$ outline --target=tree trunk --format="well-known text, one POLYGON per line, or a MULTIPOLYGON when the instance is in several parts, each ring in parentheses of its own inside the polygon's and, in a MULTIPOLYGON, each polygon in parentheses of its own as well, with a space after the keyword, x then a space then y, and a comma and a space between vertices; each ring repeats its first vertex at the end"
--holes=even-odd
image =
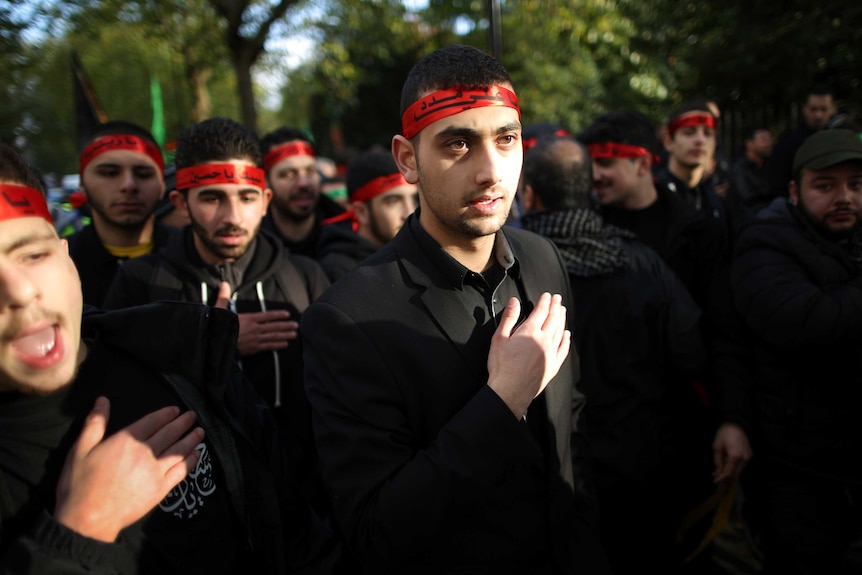
POLYGON ((256 58, 252 46, 244 42, 240 42, 236 47, 232 47, 232 59, 234 66, 237 81, 237 85, 240 102, 241 120, 244 125, 256 132, 256 127, 257 117, 251 70, 254 62, 256 58))
POLYGON ((189 46, 185 46, 184 54, 186 77, 192 90, 192 106, 191 115, 194 122, 199 122, 209 118, 211 115, 211 102, 209 92, 207 86, 207 82, 211 74, 211 70, 198 65, 193 55, 189 46))

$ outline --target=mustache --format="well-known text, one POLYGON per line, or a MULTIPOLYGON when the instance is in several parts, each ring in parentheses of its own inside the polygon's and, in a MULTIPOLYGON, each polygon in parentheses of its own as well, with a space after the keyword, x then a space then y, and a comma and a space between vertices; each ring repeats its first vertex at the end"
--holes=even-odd
POLYGON ((227 235, 235 235, 239 234, 244 235, 249 235, 248 230, 239 226, 231 225, 227 225, 220 228, 215 231, 214 235, 218 236, 227 235))
POLYGON ((11 317, 11 321, 0 333, 0 341, 11 341, 19 337, 29 328, 35 325, 40 324, 58 325, 62 324, 60 315, 55 313, 39 313, 38 315, 30 314, 26 316, 15 314, 11 317))

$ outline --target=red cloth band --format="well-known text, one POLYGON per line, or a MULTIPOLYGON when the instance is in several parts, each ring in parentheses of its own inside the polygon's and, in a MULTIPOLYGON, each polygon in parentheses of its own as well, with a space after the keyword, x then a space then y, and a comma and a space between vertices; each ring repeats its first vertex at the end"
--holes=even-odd
POLYGON ((302 141, 295 141, 277 146, 271 149, 264 155, 264 169, 267 173, 276 163, 288 157, 295 156, 306 156, 315 157, 314 149, 308 142, 302 141))
MULTIPOLYGON (((532 148, 537 144, 539 137, 532 137, 524 140, 523 144, 524 152, 525 152, 532 148)), ((564 129, 560 129, 556 131, 551 135, 563 137, 569 136, 569 132, 564 129)))
POLYGON ((0 221, 24 217, 42 217, 53 226, 53 221, 42 193, 37 190, 24 185, 6 184, 0 184, 0 221))
POLYGON ((500 86, 492 86, 485 90, 476 90, 448 89, 436 91, 416 101, 407 108, 402 116, 402 135, 409 140, 427 126, 441 119, 475 108, 487 106, 505 106, 517 110, 520 118, 520 111, 517 97, 512 91, 500 86))
POLYGON ((658 162, 658 158, 653 155, 650 151, 642 147, 619 143, 609 142, 603 142, 601 143, 594 143, 587 146, 591 158, 614 158, 631 159, 640 157, 646 155, 653 157, 654 162, 658 162))
POLYGON ((232 184, 247 185, 261 189, 265 188, 265 171, 255 166, 226 163, 224 164, 204 164, 181 169, 176 172, 176 189, 180 191, 201 186, 223 184, 232 184))
POLYGON ((668 126, 668 132, 671 136, 678 130, 685 127, 696 126, 706 126, 713 129, 716 129, 716 122, 715 117, 708 113, 703 113, 687 114, 671 122, 668 126))
POLYGON ((381 194, 393 188, 409 184, 400 172, 398 173, 381 176, 370 181, 359 188, 350 196, 350 200, 363 202, 368 201, 381 194))
MULTIPOLYGON (((378 177, 366 183, 350 195, 350 201, 366 202, 391 189, 404 185, 410 185, 401 173, 396 173, 378 177)), ((352 224, 352 228, 354 232, 358 231, 359 225, 354 211, 351 209, 341 214, 324 220, 321 223, 325 225, 350 220, 352 224)))
POLYGON ((160 150, 156 145, 137 136, 129 134, 114 134, 97 139, 88 145, 81 154, 79 165, 79 173, 83 175, 86 166, 98 156, 105 152, 117 150, 129 150, 144 154, 150 157, 157 165, 160 171, 164 172, 164 161, 160 150))

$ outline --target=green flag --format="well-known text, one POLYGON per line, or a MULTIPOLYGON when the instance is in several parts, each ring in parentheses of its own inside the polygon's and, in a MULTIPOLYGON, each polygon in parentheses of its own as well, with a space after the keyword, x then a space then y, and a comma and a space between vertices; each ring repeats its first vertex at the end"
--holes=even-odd
POLYGON ((160 148, 164 149, 165 143, 165 132, 164 113, 161 88, 158 79, 155 75, 151 75, 151 95, 152 117, 151 133, 158 144, 160 148))

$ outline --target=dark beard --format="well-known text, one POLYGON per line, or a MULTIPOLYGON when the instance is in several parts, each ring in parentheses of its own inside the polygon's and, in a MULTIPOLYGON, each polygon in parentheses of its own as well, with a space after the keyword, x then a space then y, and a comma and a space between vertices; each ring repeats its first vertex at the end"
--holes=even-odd
POLYGON ((809 211, 800 197, 797 204, 798 211, 808 224, 822 237, 828 241, 836 243, 844 243, 855 234, 860 227, 860 223, 858 219, 856 225, 846 230, 840 231, 835 231, 831 229, 823 222, 816 219, 809 211))
MULTIPOLYGON (((207 230, 205 229, 192 218, 190 218, 192 227, 194 233, 205 247, 214 255, 223 260, 234 260, 242 256, 249 248, 252 244, 252 240, 256 237, 260 227, 260 222, 257 226, 248 236, 249 240, 245 245, 227 248, 217 243, 207 236, 207 230)), ((216 233, 224 230, 218 230, 216 233)))

